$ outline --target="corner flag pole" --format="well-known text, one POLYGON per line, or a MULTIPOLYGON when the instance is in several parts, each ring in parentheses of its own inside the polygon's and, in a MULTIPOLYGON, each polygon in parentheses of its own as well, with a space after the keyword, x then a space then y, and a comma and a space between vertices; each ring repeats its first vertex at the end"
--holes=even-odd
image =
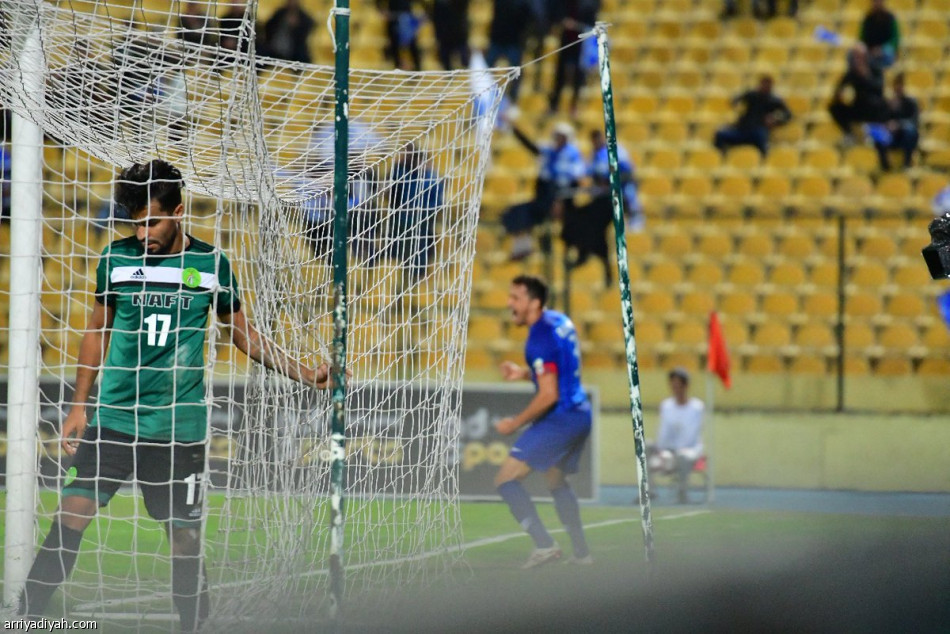
POLYGON ((331 459, 330 478, 331 508, 331 550, 329 558, 330 617, 335 623, 339 622, 344 589, 343 546, 344 536, 345 440, 345 400, 346 396, 345 375, 347 320, 348 159, 349 21, 350 12, 349 0, 337 0, 331 13, 335 25, 331 32, 334 44, 335 62, 335 126, 333 203, 334 207, 334 233, 332 259, 334 306, 333 315, 334 335, 332 347, 332 393, 331 459))
POLYGON ((609 175, 618 266, 624 332, 632 419, 636 454, 642 529, 644 541, 645 557, 652 570, 654 559, 653 531, 645 448, 643 417, 630 285, 623 209, 622 190, 620 180, 613 98, 606 25, 598 22, 594 29, 598 44, 598 55, 609 167, 609 175))

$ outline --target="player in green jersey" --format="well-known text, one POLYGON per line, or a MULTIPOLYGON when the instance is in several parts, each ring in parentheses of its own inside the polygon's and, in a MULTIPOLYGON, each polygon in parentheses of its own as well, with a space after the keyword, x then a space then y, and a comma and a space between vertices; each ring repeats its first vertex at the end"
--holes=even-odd
POLYGON ((97 267, 95 302, 80 346, 74 403, 61 428, 65 452, 76 457, 65 478, 60 509, 35 559, 21 598, 20 613, 39 618, 54 591, 70 574, 78 553, 82 534, 97 512, 130 476, 139 484, 148 514, 165 525, 172 551, 172 595, 185 632, 197 630, 209 610, 207 582, 200 554, 207 409, 204 380, 204 348, 210 311, 230 329, 232 343, 250 358, 297 381, 321 389, 328 386, 329 370, 325 363, 314 369, 293 358, 258 332, 242 311, 237 286, 227 257, 212 246, 185 234, 181 226, 183 213, 181 172, 165 161, 132 165, 120 174, 115 201, 129 211, 136 234, 108 245, 97 267), (97 405, 89 418, 85 405, 101 368, 102 374, 97 405))

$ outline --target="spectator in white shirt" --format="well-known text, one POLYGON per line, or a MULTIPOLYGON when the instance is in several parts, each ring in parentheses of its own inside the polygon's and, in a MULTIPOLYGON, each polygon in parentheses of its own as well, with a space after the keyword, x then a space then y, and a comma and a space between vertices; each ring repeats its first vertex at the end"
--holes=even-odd
POLYGON ((677 367, 670 371, 668 376, 672 395, 661 402, 659 410, 660 424, 656 443, 648 447, 649 473, 675 474, 677 479, 679 503, 686 503, 689 477, 695 463, 702 455, 703 449, 701 433, 703 424, 704 406, 703 401, 688 396, 690 376, 685 369, 677 367))

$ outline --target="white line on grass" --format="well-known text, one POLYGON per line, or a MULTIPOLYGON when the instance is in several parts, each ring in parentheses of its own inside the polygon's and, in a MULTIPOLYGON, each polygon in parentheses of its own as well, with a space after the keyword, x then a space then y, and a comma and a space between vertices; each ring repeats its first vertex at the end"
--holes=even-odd
MULTIPOLYGON (((449 553, 464 552, 471 549, 500 543, 527 536, 525 532, 516 532, 476 540, 440 551, 432 551, 415 555, 381 561, 368 562, 347 567, 347 571, 353 571, 388 565, 418 561, 449 553)), ((137 613, 113 613, 105 614, 95 611, 96 608, 143 603, 170 598, 169 591, 145 596, 126 599, 113 599, 100 602, 77 604, 71 613, 76 616, 91 616, 96 615, 119 619, 130 619, 143 618, 137 613)), ((588 530, 621 524, 640 522, 639 518, 619 518, 585 525, 584 530, 588 530)), ((710 513, 710 509, 701 509, 657 517, 654 521, 681 519, 710 513)), ((253 583, 261 583, 261 578, 253 581, 239 581, 217 584, 214 589, 226 589, 244 586, 253 583)), ((328 569, 320 569, 302 573, 300 577, 323 576, 328 574, 328 569)), ((565 533, 565 529, 559 528, 548 531, 552 533, 565 533)), ((157 617, 165 615, 153 615, 157 617)))

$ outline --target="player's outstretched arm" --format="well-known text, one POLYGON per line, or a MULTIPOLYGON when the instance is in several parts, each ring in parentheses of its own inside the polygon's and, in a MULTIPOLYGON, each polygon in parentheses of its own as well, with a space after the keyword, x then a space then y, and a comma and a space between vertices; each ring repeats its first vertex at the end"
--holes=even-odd
POLYGON ((270 369, 276 370, 287 377, 307 385, 325 390, 329 383, 329 367, 327 363, 322 363, 316 368, 309 367, 289 354, 260 333, 246 317, 241 309, 233 313, 219 315, 220 321, 230 326, 232 343, 249 357, 270 369))
POLYGON ((530 380, 530 371, 526 366, 522 366, 511 361, 504 361, 499 366, 503 379, 509 381, 530 380))
POLYGON ((551 372, 538 375, 538 390, 533 398, 522 412, 515 416, 502 419, 495 424, 496 430, 500 433, 505 435, 513 433, 523 426, 536 420, 546 413, 557 404, 559 397, 559 391, 556 373, 551 372))
POLYGON ((61 432, 62 445, 67 455, 74 455, 78 448, 80 439, 83 435, 88 422, 85 411, 85 406, 102 364, 104 354, 109 342, 114 315, 114 309, 95 301, 80 346, 73 404, 63 424, 61 432))

